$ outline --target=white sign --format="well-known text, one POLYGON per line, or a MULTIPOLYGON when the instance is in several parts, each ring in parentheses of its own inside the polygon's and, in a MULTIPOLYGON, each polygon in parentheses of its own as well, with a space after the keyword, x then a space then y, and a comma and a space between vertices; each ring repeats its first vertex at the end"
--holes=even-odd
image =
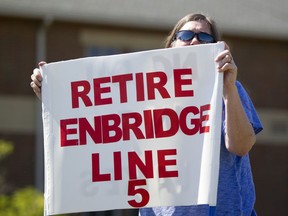
POLYGON ((86 58, 47 64, 41 68, 43 79, 42 91, 45 157, 45 206, 47 214, 54 214, 160 206, 209 204, 215 207, 217 192, 221 126, 222 94, 222 73, 217 72, 217 66, 214 60, 218 53, 224 49, 223 43, 164 49, 118 55, 86 58))

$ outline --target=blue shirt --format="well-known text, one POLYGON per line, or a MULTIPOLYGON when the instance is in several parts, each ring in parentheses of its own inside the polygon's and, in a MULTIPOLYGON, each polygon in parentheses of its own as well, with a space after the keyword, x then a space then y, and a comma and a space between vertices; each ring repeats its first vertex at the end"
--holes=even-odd
MULTIPOLYGON (((139 215, 144 216, 206 216, 210 215, 225 216, 251 216, 256 215, 254 210, 255 196, 255 191, 252 176, 249 158, 248 154, 241 157, 231 153, 226 149, 224 135, 225 137, 225 108, 223 104, 222 136, 221 137, 220 164, 217 200, 216 208, 207 206, 209 205, 185 206, 174 206, 164 207, 144 208, 139 210, 139 215)), ((241 101, 246 114, 254 130, 255 134, 259 133, 263 129, 253 104, 242 85, 237 80, 236 84, 241 101)))

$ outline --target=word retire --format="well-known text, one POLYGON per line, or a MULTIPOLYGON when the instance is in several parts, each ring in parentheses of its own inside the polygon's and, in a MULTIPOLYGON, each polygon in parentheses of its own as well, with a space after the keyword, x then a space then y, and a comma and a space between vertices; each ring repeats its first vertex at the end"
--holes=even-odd
MULTIPOLYGON (((156 90, 158 91, 162 98, 181 97, 190 97, 194 96, 194 91, 191 89, 183 89, 183 87, 188 85, 192 85, 192 77, 190 78, 185 77, 185 75, 192 75, 192 68, 185 68, 183 69, 173 69, 174 89, 174 95, 168 92, 167 88, 165 86, 167 82, 168 78, 166 73, 161 71, 151 72, 146 73, 146 89, 144 83, 144 73, 136 73, 134 79, 132 73, 128 74, 122 74, 109 77, 102 77, 93 79, 93 98, 90 98, 89 94, 91 90, 91 86, 90 82, 86 80, 76 81, 71 83, 72 108, 80 108, 80 98, 86 107, 113 104, 113 98, 106 95, 106 98, 103 94, 111 93, 111 86, 109 86, 110 83, 119 85, 119 92, 117 92, 121 103, 128 103, 127 83, 134 81, 135 85, 136 93, 136 101, 145 101, 145 92, 147 95, 147 100, 156 100, 156 90)), ((116 92, 112 92, 114 97, 115 97, 116 92)))

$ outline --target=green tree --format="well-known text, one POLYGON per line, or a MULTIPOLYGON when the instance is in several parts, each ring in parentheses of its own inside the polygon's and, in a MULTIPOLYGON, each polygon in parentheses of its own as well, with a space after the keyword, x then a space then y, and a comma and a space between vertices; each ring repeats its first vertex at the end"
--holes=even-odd
POLYGON ((9 156, 13 153, 14 149, 14 147, 12 143, 8 141, 2 140, 0 138, 0 194, 4 193, 8 191, 9 185, 5 182, 5 178, 7 171, 5 164, 6 161, 9 156))
POLYGON ((13 194, 9 195, 1 195, 0 198, 0 215, 11 216, 42 216, 43 214, 44 207, 43 194, 37 191, 35 188, 31 187, 25 187, 27 188, 20 189, 14 192, 13 194))
POLYGON ((4 140, 0 140, 0 215, 3 216, 42 216, 44 208, 44 201, 43 194, 32 187, 27 187, 19 189, 15 191, 11 194, 7 194, 9 190, 6 189, 9 187, 5 180, 7 170, 5 164, 5 160, 14 152, 14 147, 12 143, 4 140))

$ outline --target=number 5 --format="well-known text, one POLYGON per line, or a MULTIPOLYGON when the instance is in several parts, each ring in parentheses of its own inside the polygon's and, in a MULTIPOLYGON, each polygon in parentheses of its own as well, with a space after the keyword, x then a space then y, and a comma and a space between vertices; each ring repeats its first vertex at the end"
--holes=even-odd
POLYGON ((132 207, 136 207, 137 208, 142 207, 148 204, 149 200, 150 200, 150 196, 148 191, 142 188, 140 188, 136 189, 137 186, 141 186, 146 185, 146 180, 144 179, 140 179, 142 180, 133 180, 128 182, 128 196, 135 196, 136 194, 140 194, 142 198, 140 202, 138 202, 134 199, 135 200, 129 200, 128 202, 132 207))

